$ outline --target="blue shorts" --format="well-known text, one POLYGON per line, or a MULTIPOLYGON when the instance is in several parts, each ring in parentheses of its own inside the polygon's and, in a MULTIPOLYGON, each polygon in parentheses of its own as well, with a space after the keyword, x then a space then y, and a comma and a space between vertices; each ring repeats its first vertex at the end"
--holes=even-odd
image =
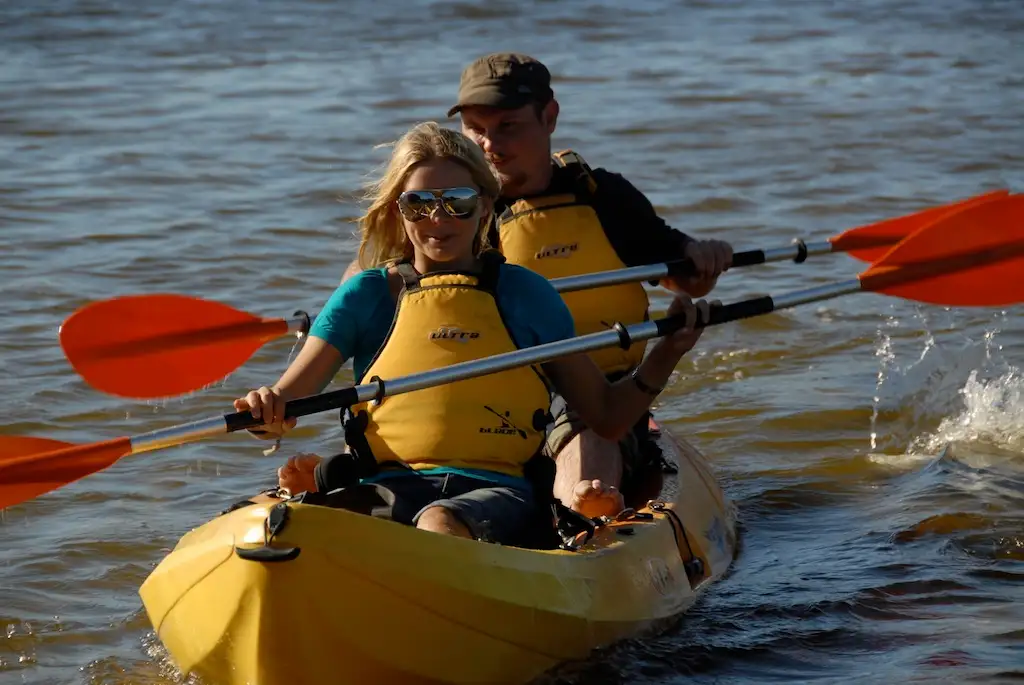
POLYGON ((408 525, 415 525, 424 511, 432 507, 441 507, 453 513, 469 530, 476 539, 508 545, 525 545, 541 520, 542 513, 529 489, 509 483, 501 483, 455 473, 421 474, 412 471, 393 472, 371 479, 373 486, 387 490, 393 495, 394 501, 391 507, 391 520, 408 525))

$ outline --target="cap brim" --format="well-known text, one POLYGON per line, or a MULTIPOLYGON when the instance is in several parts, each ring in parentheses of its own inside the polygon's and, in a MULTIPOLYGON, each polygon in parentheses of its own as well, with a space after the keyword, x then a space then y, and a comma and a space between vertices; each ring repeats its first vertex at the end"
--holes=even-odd
POLYGON ((516 95, 503 93, 488 89, 488 90, 469 94, 448 110, 447 116, 451 117, 466 107, 477 106, 495 107, 501 109, 518 109, 536 100, 532 95, 516 95))

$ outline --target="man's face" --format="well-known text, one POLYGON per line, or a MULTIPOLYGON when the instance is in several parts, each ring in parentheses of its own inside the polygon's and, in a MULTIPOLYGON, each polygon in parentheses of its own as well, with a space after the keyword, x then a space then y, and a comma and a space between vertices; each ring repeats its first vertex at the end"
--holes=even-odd
POLYGON ((502 196, 509 198, 545 190, 549 177, 547 173, 550 166, 551 136, 555 128, 558 108, 557 103, 552 100, 539 113, 533 103, 517 109, 503 109, 487 106, 468 106, 461 110, 462 131, 482 148, 490 162, 495 166, 502 185, 502 196))

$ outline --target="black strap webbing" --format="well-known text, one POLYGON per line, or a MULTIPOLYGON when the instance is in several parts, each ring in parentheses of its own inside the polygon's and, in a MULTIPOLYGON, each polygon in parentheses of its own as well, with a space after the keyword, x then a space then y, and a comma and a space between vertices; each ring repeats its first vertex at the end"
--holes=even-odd
POLYGON ((413 290, 419 286, 420 276, 410 262, 401 262, 396 265, 396 270, 402 278, 405 290, 413 290))
POLYGON ((482 266, 480 274, 478 278, 478 288, 496 297, 497 287, 501 266, 505 261, 504 256, 496 250, 486 250, 480 254, 479 258, 482 266))

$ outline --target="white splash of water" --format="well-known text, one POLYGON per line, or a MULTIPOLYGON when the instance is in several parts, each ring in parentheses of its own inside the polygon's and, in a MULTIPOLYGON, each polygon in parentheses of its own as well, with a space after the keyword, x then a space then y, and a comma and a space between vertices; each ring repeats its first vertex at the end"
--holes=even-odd
MULTIPOLYGON (((889 369, 896 360, 890 335, 881 329, 877 333, 879 342, 875 354, 880 360, 880 366, 877 375, 875 395, 873 397, 872 415, 870 421, 870 444, 872 451, 877 450, 877 423, 881 401, 881 390, 889 374, 889 369)), ((890 315, 887 319, 885 326, 890 329, 898 326, 899 320, 890 315)))
POLYGON ((936 324, 930 321, 927 311, 917 310, 907 333, 924 329, 925 337, 900 335, 900 321, 891 316, 879 331, 876 355, 880 361, 872 412, 870 441, 872 452, 880 449, 881 436, 888 434, 890 443, 904 443, 905 449, 902 458, 935 456, 947 443, 980 442, 1000 450, 1024 451, 1024 380, 1019 369, 1009 364, 1002 355, 1002 346, 997 343, 999 321, 980 338, 973 340, 962 334, 955 321, 936 324), (891 412, 896 418, 883 422, 885 412, 891 412), (909 363, 900 364, 899 359, 910 357, 909 363))
POLYGON ((1019 369, 1014 368, 995 378, 983 379, 977 371, 972 372, 959 393, 963 403, 962 411, 955 415, 943 418, 935 432, 918 437, 911 445, 912 449, 934 452, 941 450, 947 443, 979 443, 1002 450, 1024 453, 1024 377, 1019 369))
POLYGON ((909 452, 904 454, 894 454, 872 453, 866 455, 867 459, 872 463, 881 466, 887 467, 899 471, 906 471, 918 468, 921 464, 933 461, 935 457, 930 454, 909 452))
POLYGON ((286 359, 286 367, 290 366, 294 359, 297 353, 303 346, 307 337, 300 332, 300 333, 295 334, 295 340, 290 348, 289 352, 286 359))

